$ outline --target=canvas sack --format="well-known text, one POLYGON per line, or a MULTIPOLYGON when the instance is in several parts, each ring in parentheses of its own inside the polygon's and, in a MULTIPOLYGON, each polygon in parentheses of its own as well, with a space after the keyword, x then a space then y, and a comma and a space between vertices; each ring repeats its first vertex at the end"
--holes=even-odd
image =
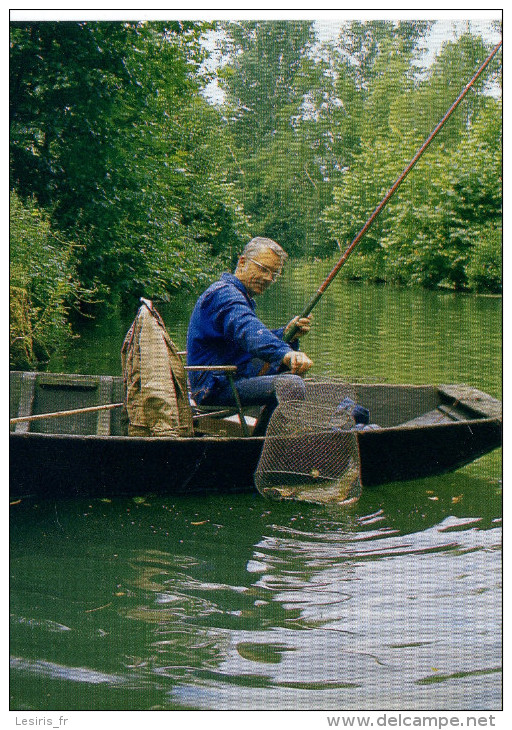
POLYGON ((183 364, 175 346, 168 334, 162 319, 150 300, 141 298, 141 306, 124 340, 121 352, 122 366, 125 383, 126 407, 129 422, 128 435, 145 435, 158 437, 169 436, 193 436, 192 414, 188 397, 187 379, 183 364))

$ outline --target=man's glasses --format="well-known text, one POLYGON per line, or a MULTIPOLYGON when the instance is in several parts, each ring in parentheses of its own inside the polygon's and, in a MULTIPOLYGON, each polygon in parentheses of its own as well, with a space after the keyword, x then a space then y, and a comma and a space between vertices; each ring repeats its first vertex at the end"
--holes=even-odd
POLYGON ((274 271, 268 267, 253 259, 248 257, 245 258, 254 264, 264 271, 269 274, 273 282, 274 282, 280 277, 282 272, 281 268, 278 272, 274 271))

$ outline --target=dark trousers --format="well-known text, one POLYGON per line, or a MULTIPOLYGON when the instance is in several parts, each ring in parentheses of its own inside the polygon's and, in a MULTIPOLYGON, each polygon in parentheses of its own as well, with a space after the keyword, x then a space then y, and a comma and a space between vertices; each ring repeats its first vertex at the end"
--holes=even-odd
MULTIPOLYGON (((254 431, 252 435, 263 435, 265 431, 271 416, 278 403, 278 398, 275 390, 286 392, 287 399, 303 400, 305 396, 305 387, 304 382, 300 376, 287 373, 273 375, 258 376, 250 378, 241 378, 234 381, 242 406, 248 406, 259 405, 264 407, 254 431)), ((228 381, 217 389, 202 402, 202 405, 236 406, 232 389, 228 381)))

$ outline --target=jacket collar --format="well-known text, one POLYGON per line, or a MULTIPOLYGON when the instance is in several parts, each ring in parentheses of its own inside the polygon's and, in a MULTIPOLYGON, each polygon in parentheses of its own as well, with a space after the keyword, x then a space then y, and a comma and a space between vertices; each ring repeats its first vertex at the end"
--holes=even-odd
POLYGON ((230 273, 223 273, 220 279, 227 283, 234 285, 238 290, 240 290, 253 306, 255 302, 253 298, 249 294, 245 286, 237 277, 230 273))

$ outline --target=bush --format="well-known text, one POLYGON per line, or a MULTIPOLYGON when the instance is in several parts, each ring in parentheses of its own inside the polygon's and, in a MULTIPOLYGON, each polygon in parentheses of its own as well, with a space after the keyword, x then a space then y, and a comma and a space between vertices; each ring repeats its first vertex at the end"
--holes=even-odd
POLYGON ((70 242, 61 240, 52 232, 48 216, 32 201, 23 203, 15 192, 11 192, 10 201, 10 366, 19 369, 36 369, 49 359, 50 354, 63 347, 73 335, 68 319, 69 306, 77 299, 80 288, 70 261, 73 246, 70 242))
POLYGON ((466 268, 466 274, 468 282, 471 288, 477 291, 498 293, 502 291, 502 232, 499 223, 491 223, 479 228, 477 238, 472 249, 472 257, 466 268))

